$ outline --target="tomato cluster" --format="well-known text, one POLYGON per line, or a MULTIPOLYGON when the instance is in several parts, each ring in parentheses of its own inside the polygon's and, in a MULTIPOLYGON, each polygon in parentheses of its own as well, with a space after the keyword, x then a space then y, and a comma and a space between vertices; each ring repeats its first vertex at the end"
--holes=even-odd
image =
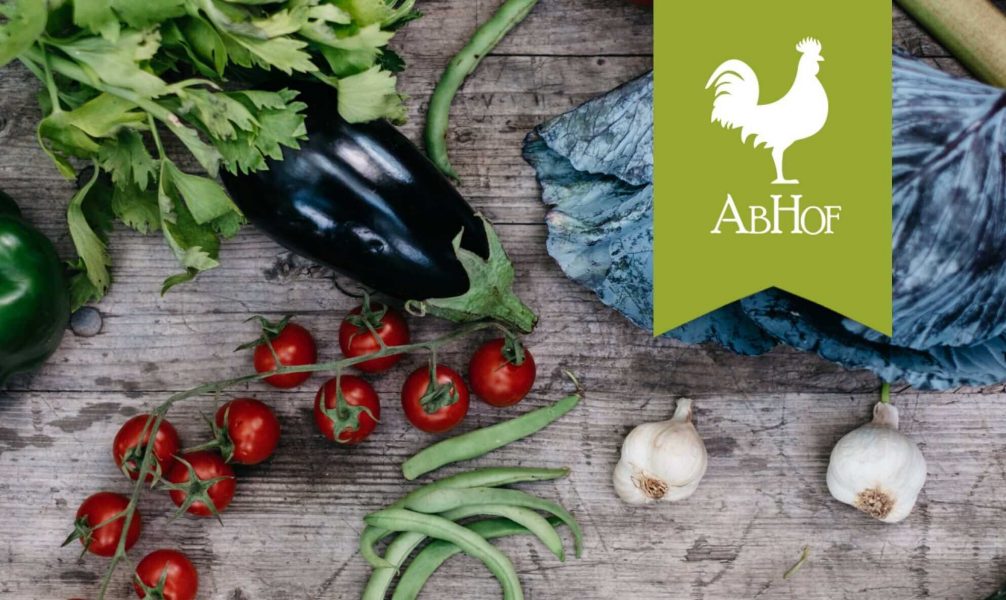
MULTIPOLYGON (((405 355, 392 349, 410 344, 411 334, 407 320, 401 312, 387 305, 373 302, 367 296, 363 303, 348 313, 340 324, 338 339, 343 356, 354 361, 353 368, 365 375, 378 375, 391 370, 405 355)), ((327 439, 350 446, 364 441, 375 429, 380 419, 381 409, 378 394, 368 381, 358 376, 341 374, 323 383, 315 395, 313 413, 317 428, 327 439)), ((443 434, 456 426, 465 418, 469 408, 469 387, 458 372, 442 364, 419 367, 407 377, 401 390, 401 404, 406 417, 416 428, 429 433, 443 434)), ((503 407, 515 404, 524 398, 533 385, 537 371, 533 357, 515 338, 506 337, 488 341, 473 355, 469 368, 470 388, 489 405, 503 407)), ((286 319, 274 324, 260 318, 264 332, 254 349, 254 365, 258 373, 270 373, 279 367, 294 368, 312 363, 318 357, 315 342, 308 330, 286 319)), ((264 378, 265 382, 276 387, 290 388, 305 382, 311 376, 307 371, 275 374, 264 378)))
MULTIPOLYGON (((260 465, 272 456, 280 439, 280 423, 271 407, 255 398, 234 398, 221 405, 210 422, 211 440, 184 451, 177 429, 160 415, 140 414, 123 423, 111 445, 115 465, 134 482, 145 472, 145 484, 164 489, 179 511, 202 517, 217 516, 231 504, 237 487, 234 466, 260 465)), ((363 374, 374 375, 390 371, 405 354, 393 348, 410 345, 411 336, 405 316, 391 307, 366 300, 344 317, 339 330, 339 346, 344 356, 363 374)), ((405 416, 417 429, 439 435, 455 428, 465 417, 469 408, 469 387, 460 373, 433 360, 415 370, 404 380, 400 397, 405 416)), ((341 373, 322 384, 314 399, 314 420, 322 435, 336 443, 350 445, 366 440, 381 420, 380 398, 372 385, 360 376, 341 373)), ((490 405, 504 407, 519 403, 532 388, 536 373, 535 360, 516 338, 508 337, 488 341, 472 355, 468 373, 472 391, 490 405)), ((88 553, 112 558, 121 550, 128 551, 141 536, 142 516, 125 495, 101 491, 85 499, 77 512, 73 531, 66 543, 79 539, 88 553)), ((258 373, 282 372, 262 377, 267 384, 283 389, 296 387, 309 379, 318 352, 311 332, 286 318, 274 324, 261 318, 262 336, 244 347, 253 347, 253 364, 258 373)), ((137 564, 133 585, 138 596, 171 600, 192 600, 197 596, 198 574, 190 559, 176 550, 162 549, 150 553, 137 564)), ((420 345, 408 350, 430 349, 420 345)))
MULTIPOLYGON (((469 407, 469 388, 460 373, 447 366, 431 363, 414 370, 404 381, 400 397, 405 416, 416 428, 429 433, 442 434, 454 428, 466 417, 469 407)), ((404 355, 386 352, 387 348, 408 345, 411 339, 407 321, 401 313, 386 305, 372 305, 368 298, 343 319, 339 332, 340 347, 344 356, 351 359, 363 359, 352 366, 367 375, 389 371, 404 355)), ((344 375, 327 381, 316 395, 314 413, 318 428, 328 439, 344 444, 356 444, 367 438, 375 428, 380 416, 380 403, 374 388, 360 377, 344 375)), ((472 357, 468 373, 472 390, 488 404, 501 407, 515 404, 525 397, 533 385, 536 373, 533 356, 514 338, 502 338, 486 342, 472 357)))
MULTIPOLYGON (((113 440, 112 453, 115 464, 132 480, 138 479, 148 446, 152 443, 151 463, 147 469, 146 483, 164 488, 179 510, 198 516, 214 516, 225 510, 233 499, 236 487, 235 473, 231 464, 254 465, 267 460, 276 448, 279 438, 279 420, 266 404, 252 398, 237 398, 220 406, 212 423, 212 440, 196 448, 183 451, 177 430, 169 421, 146 414, 135 416, 124 423, 113 440)), ((115 492, 99 492, 84 500, 77 512, 73 531, 66 543, 79 539, 87 552, 104 557, 116 555, 127 517, 129 522, 122 549, 127 552, 140 538, 143 518, 137 509, 128 517, 131 499, 115 492)), ((133 585, 138 596, 171 600, 194 600, 198 587, 198 573, 185 555, 175 550, 161 549, 149 554, 137 565, 133 585)))

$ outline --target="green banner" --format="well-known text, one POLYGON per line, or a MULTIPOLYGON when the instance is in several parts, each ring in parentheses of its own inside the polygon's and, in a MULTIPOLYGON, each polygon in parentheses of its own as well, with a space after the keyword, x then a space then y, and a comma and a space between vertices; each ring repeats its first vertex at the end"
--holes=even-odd
POLYGON ((872 0, 825 2, 805 0, 725 0, 718 2, 655 2, 655 333, 661 333, 770 286, 789 291, 889 335, 892 328, 891 199, 891 4, 872 0))

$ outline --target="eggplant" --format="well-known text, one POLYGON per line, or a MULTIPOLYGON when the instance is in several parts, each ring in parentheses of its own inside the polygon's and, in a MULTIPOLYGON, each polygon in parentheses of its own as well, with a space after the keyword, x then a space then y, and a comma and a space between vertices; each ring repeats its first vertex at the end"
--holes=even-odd
POLYGON ((478 215, 440 171, 399 130, 385 120, 353 125, 338 116, 334 90, 326 85, 297 82, 290 86, 308 106, 305 113, 308 138, 299 149, 283 148, 283 159, 269 161, 268 170, 239 175, 223 174, 224 185, 250 222, 284 247, 356 280, 366 287, 410 303, 418 308, 459 322, 491 317, 525 332, 532 329, 537 318, 512 292, 513 269, 489 222, 478 215))

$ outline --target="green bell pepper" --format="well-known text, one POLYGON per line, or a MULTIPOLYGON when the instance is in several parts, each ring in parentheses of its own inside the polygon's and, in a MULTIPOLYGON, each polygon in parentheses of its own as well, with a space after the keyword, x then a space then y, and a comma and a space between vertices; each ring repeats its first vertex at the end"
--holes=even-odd
POLYGON ((70 297, 63 266, 52 243, 45 235, 22 219, 17 204, 6 194, 0 191, 0 387, 11 374, 36 369, 55 351, 63 337, 70 315, 70 297))

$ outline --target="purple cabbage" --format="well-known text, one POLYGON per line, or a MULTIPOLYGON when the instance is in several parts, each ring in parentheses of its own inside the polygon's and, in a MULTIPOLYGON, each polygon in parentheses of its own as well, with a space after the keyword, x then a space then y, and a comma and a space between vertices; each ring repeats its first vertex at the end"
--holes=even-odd
MULTIPOLYGON (((1006 104, 1004 91, 970 80, 952 77, 897 52, 894 58, 894 140, 893 157, 894 337, 887 337, 814 304, 778 290, 768 290, 714 311, 665 335, 689 343, 714 342, 741 354, 760 355, 781 342, 814 353, 852 369, 869 369, 887 381, 901 380, 924 390, 1006 382, 1006 104)), ((648 74, 536 128, 525 141, 525 158, 535 167, 548 211, 548 250, 569 277, 596 292, 601 301, 617 310, 642 329, 652 330, 652 251, 653 231, 652 74, 648 74)))

